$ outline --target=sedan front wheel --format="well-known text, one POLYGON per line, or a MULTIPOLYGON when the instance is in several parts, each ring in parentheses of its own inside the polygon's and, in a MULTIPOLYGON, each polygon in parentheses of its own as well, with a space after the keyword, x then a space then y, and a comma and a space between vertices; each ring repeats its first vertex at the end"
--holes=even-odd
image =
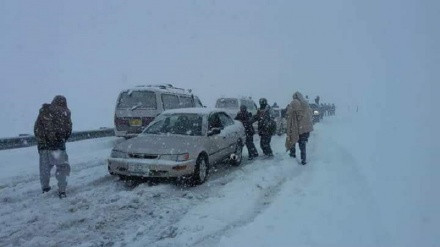
POLYGON ((204 155, 200 155, 197 159, 195 168, 194 173, 191 180, 193 180, 191 182, 195 185, 199 185, 205 182, 209 173, 209 167, 208 158, 204 155))
POLYGON ((243 159, 242 153, 243 149, 243 145, 241 141, 242 140, 238 140, 236 146, 235 154, 234 152, 232 155, 234 157, 231 157, 231 164, 235 166, 239 166, 242 162, 242 157, 243 159))

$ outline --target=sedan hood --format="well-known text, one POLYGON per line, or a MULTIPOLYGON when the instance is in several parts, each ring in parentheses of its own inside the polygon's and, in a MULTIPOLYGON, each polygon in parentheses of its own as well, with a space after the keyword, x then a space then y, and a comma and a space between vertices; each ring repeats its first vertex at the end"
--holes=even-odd
POLYGON ((177 154, 190 153, 199 147, 201 143, 200 142, 203 137, 201 136, 190 136, 168 135, 141 135, 137 137, 126 141, 121 143, 115 147, 116 150, 128 153, 157 154, 157 155, 166 154, 177 154))

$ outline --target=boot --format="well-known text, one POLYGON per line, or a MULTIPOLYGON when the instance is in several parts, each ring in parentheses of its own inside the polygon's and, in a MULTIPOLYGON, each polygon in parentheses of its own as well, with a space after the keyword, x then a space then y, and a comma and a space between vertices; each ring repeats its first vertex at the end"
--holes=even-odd
POLYGON ((43 194, 49 192, 51 189, 50 185, 49 187, 45 188, 42 189, 42 192, 43 194))
POLYGON ((59 198, 61 199, 66 198, 66 192, 59 192, 59 198))

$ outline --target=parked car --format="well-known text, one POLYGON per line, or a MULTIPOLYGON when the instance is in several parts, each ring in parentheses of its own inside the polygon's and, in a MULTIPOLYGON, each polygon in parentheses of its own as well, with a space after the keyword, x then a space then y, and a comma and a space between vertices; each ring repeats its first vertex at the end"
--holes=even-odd
POLYGON ((119 175, 123 179, 128 177, 165 178, 177 178, 182 177, 194 184, 200 184, 206 181, 212 164, 224 161, 229 161, 234 165, 239 165, 242 160, 242 151, 245 140, 245 130, 241 123, 232 119, 227 113, 218 109, 196 108, 188 108, 166 111, 161 114, 138 136, 121 143, 114 148, 108 161, 108 169, 111 175, 119 175))
MULTIPOLYGON (((215 107, 223 110, 227 113, 233 118, 235 118, 240 109, 241 106, 244 105, 246 106, 249 113, 253 116, 257 113, 258 109, 258 107, 254 101, 249 97, 236 97, 224 98, 225 97, 217 99, 215 107)), ((258 123, 254 122, 253 126, 256 130, 258 127, 258 123)))
POLYGON ((119 94, 116 105, 114 118, 115 130, 115 135, 119 137, 126 137, 124 138, 134 137, 141 133, 148 124, 153 121, 156 116, 166 110, 172 109, 194 107, 203 107, 203 106, 198 97, 192 94, 191 90, 187 90, 175 87, 170 84, 163 85, 143 85, 133 88, 124 90, 119 94))
POLYGON ((282 111, 283 110, 277 107, 273 107, 272 110, 273 117, 276 124, 276 134, 279 135, 286 133, 286 129, 287 121, 283 116, 282 111))
POLYGON ((240 111, 240 106, 244 104, 247 108, 249 113, 253 115, 257 114, 258 108, 256 104, 251 98, 241 97, 236 98, 232 97, 230 98, 221 98, 217 99, 215 106, 215 108, 218 108, 223 110, 227 113, 233 118, 235 118, 236 114, 240 111))
POLYGON ((314 124, 320 121, 320 108, 317 104, 313 103, 311 103, 309 104, 312 112, 312 120, 313 124, 314 124))

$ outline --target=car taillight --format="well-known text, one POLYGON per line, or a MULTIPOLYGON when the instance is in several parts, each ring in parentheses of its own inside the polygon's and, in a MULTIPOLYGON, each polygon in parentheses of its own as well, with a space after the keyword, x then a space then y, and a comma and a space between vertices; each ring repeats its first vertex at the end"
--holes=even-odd
POLYGON ((114 121, 115 125, 126 125, 128 124, 128 120, 123 118, 120 118, 115 116, 114 121))

